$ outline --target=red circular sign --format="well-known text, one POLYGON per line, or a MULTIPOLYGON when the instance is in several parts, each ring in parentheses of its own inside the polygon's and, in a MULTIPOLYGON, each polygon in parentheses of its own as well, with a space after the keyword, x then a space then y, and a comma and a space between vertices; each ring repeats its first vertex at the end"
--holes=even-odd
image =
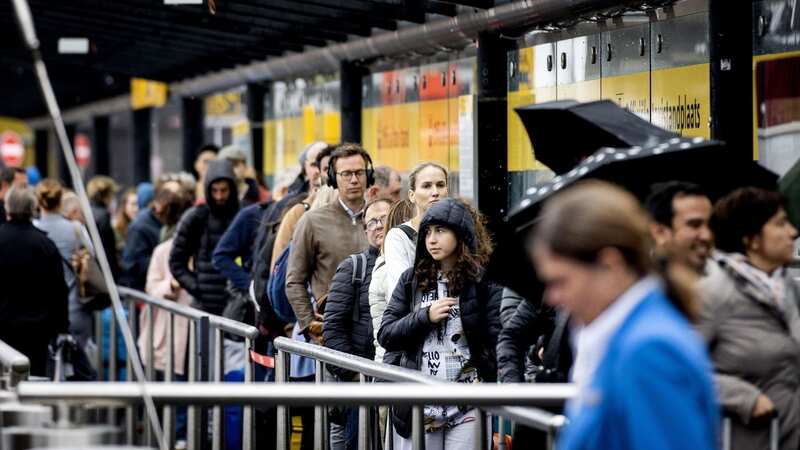
POLYGON ((74 151, 76 159, 77 164, 82 168, 88 167, 90 162, 91 156, 91 150, 89 138, 84 134, 76 134, 74 140, 74 151))
POLYGON ((0 156, 6 165, 12 167, 20 166, 23 162, 24 158, 24 146, 21 136, 15 132, 11 131, 4 131, 0 137, 0 156))

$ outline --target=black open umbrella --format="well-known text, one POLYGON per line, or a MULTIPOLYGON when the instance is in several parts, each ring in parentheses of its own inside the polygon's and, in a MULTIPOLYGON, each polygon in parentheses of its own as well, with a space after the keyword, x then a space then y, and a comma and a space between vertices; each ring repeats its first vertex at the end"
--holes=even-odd
MULTIPOLYGON (((525 249, 525 239, 534 225, 539 211, 544 201, 556 193, 582 180, 595 179, 610 181, 630 191, 641 200, 645 199, 654 183, 675 180, 694 182, 701 185, 706 189, 713 200, 738 187, 753 186, 775 189, 777 185, 777 175, 754 162, 732 157, 731 153, 722 142, 697 138, 683 138, 665 131, 665 140, 648 141, 649 145, 636 145, 622 148, 606 147, 599 149, 570 170, 557 176, 548 182, 529 188, 519 203, 511 206, 510 212, 503 227, 496 235, 496 249, 487 271, 489 278, 514 290, 530 299, 540 299, 541 288, 525 249)), ((625 120, 628 125, 635 129, 656 128, 630 113, 625 120)), ((613 104, 606 104, 602 107, 612 116, 611 110, 621 108, 613 104)), ((541 129, 539 134, 547 134, 553 130, 541 129)), ((607 124, 608 120, 599 120, 603 124, 607 124)))
POLYGON ((608 100, 581 103, 571 100, 564 100, 524 106, 515 109, 526 129, 535 150, 535 158, 558 174, 566 173, 601 147, 650 147, 680 136, 674 133, 655 126, 608 100))

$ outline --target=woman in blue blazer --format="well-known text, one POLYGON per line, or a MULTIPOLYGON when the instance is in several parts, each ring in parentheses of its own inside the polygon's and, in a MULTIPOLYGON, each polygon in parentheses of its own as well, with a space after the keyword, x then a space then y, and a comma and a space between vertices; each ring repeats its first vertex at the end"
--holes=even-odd
POLYGON ((607 183, 585 182, 556 196, 545 205, 532 242, 532 251, 538 272, 546 287, 545 300, 552 305, 567 310, 577 323, 576 357, 572 375, 580 394, 566 405, 570 423, 559 436, 558 448, 565 450, 581 449, 716 450, 719 412, 712 383, 710 362, 703 343, 689 323, 694 311, 688 282, 680 283, 680 267, 668 268, 669 275, 659 276, 652 260, 647 215, 633 196, 607 183))

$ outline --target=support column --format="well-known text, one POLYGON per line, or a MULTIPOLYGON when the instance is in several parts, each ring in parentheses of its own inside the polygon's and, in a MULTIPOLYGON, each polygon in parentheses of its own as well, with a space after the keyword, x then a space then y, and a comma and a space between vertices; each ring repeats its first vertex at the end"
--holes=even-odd
POLYGON ((483 33, 478 36, 477 67, 478 90, 477 97, 477 180, 477 200, 479 208, 488 217, 490 229, 495 229, 507 212, 508 198, 507 124, 507 52, 514 48, 514 42, 493 33, 483 33))
POLYGON ((93 134, 92 150, 94 162, 94 175, 110 175, 110 121, 109 116, 96 116, 92 118, 93 134))
POLYGON ((194 173, 194 161, 197 155, 197 152, 203 143, 204 135, 204 103, 202 98, 194 97, 182 97, 181 102, 182 148, 182 165, 184 170, 190 173, 194 173))
POLYGON ((731 157, 751 160, 754 156, 753 141, 753 98, 748 94, 752 91, 753 75, 752 64, 753 46, 752 42, 753 18, 751 2, 732 2, 721 0, 709 0, 711 80, 711 137, 728 143, 731 157))
POLYGON ((361 119, 362 97, 362 77, 368 72, 365 68, 355 63, 347 61, 342 61, 340 65, 340 90, 341 112, 341 141, 346 142, 361 143, 361 119))
POLYGON ((43 178, 47 178, 49 173, 48 164, 48 160, 49 130, 45 128, 43 129, 36 129, 34 133, 34 140, 35 158, 36 166, 43 178))
MULTIPOLYGON (((73 184, 69 173, 69 169, 63 154, 63 151, 59 141, 57 146, 58 150, 58 154, 57 156, 59 163, 59 177, 65 187, 73 188, 73 184)), ((68 138, 71 146, 74 145, 74 139, 76 131, 76 126, 73 124, 66 124, 65 127, 68 138)))
POLYGON ((253 167, 259 172, 263 171, 264 161, 264 132, 263 128, 264 116, 264 100, 267 90, 264 85, 253 83, 247 84, 247 107, 250 135, 251 150, 253 159, 253 167))
POLYGON ((151 147, 151 132, 152 108, 144 108, 132 112, 133 124, 133 165, 134 181, 136 184, 146 181, 151 181, 150 167, 151 147))

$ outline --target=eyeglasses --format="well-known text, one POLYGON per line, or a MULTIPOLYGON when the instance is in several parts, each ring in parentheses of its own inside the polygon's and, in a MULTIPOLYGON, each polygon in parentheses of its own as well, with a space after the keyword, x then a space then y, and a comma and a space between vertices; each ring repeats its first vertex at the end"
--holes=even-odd
POLYGON ((365 228, 369 231, 374 231, 384 225, 386 218, 382 217, 380 218, 376 218, 372 219, 366 223, 365 228))
POLYGON ((339 172, 336 174, 344 179, 349 180, 354 176, 355 176, 359 179, 365 176, 366 174, 366 170, 364 169, 359 169, 361 170, 351 171, 345 171, 339 172))

